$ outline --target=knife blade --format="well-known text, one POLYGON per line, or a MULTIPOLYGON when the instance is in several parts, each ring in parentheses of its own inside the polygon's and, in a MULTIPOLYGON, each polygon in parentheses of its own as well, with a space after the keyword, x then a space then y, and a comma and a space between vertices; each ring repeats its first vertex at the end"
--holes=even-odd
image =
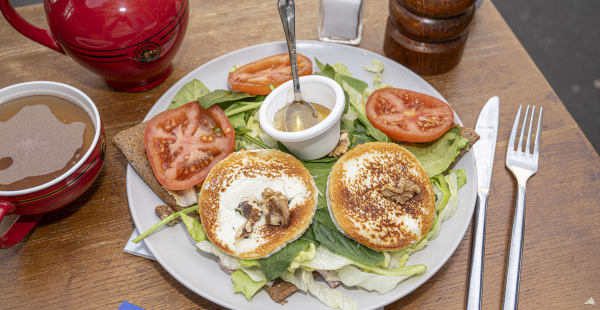
POLYGON ((483 276, 485 233, 485 220, 487 208, 487 203, 493 166, 497 135, 499 115, 499 98, 496 95, 488 100, 479 115, 476 125, 475 130, 480 137, 479 141, 472 147, 476 158, 478 198, 474 216, 473 233, 471 253, 471 260, 467 301, 467 310, 481 309, 482 284, 483 276))

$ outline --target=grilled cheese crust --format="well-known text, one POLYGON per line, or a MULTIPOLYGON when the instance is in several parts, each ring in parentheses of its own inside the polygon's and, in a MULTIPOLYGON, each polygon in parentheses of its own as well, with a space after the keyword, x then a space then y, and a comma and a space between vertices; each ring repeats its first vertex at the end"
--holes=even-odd
POLYGON ((357 146, 340 158, 333 167, 329 176, 327 193, 328 205, 332 218, 340 230, 354 240, 374 250, 383 251, 399 250, 421 239, 431 228, 435 211, 435 196, 431 182, 425 170, 414 156, 402 146, 392 143, 371 142, 357 146), (398 196, 392 196, 389 187, 398 188, 398 196))
POLYGON ((303 234, 312 221, 317 205, 317 190, 312 177, 302 163, 292 156, 277 150, 257 150, 255 151, 242 151, 233 153, 213 167, 204 182, 199 197, 199 214, 209 240, 227 254, 244 259, 253 259, 266 257, 280 249, 303 234), (276 226, 267 224, 264 215, 254 224, 252 233, 246 238, 236 241, 236 231, 245 224, 246 218, 236 210, 240 203, 249 199, 260 199, 261 195, 266 188, 282 193, 288 200, 290 220, 288 226, 276 226))

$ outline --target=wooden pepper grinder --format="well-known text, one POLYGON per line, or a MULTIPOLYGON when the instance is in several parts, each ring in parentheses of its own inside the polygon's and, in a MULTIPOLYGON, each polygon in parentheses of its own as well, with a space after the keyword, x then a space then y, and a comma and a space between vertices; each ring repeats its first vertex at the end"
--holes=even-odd
POLYGON ((475 9, 475 0, 389 0, 389 14, 387 22, 384 43, 384 51, 386 55, 422 75, 433 75, 447 72, 458 64, 462 56, 468 33, 468 27, 474 15, 475 9))

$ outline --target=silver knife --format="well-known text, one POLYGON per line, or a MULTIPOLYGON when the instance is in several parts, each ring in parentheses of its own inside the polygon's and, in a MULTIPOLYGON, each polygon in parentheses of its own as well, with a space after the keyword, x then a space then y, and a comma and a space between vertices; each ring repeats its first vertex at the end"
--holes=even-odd
POLYGON ((488 100, 479 115, 476 125, 475 130, 480 137, 473 147, 476 160, 478 186, 477 201, 474 218, 474 231, 472 240, 471 259, 467 305, 467 310, 481 309, 482 284, 483 276, 485 233, 485 223, 487 204, 494 159, 498 126, 499 114, 499 98, 495 96, 488 100))

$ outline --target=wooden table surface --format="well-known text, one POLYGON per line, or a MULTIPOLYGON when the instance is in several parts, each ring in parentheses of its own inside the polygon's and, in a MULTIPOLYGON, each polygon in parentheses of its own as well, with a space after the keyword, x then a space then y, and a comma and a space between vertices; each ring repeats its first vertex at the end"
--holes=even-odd
MULTIPOLYGON (((521 309, 579 309, 590 296, 600 300, 600 158, 490 1, 486 1, 476 13, 462 62, 455 69, 445 74, 426 78, 453 106, 467 126, 474 126, 480 109, 490 96, 500 96, 500 123, 494 171, 488 209, 483 309, 498 309, 501 304, 506 263, 516 192, 516 183, 504 165, 508 137, 515 112, 520 104, 534 104, 545 108, 539 172, 528 183, 526 227, 520 291, 521 309)), ((128 207, 125 185, 126 160, 112 145, 108 144, 107 155, 103 171, 91 189, 70 206, 46 216, 28 238, 11 249, 0 250, 0 309, 116 309, 124 299, 146 309, 221 308, 193 293, 175 280, 157 262, 123 253, 122 249, 134 227, 128 207)), ((98 106, 109 139, 122 130, 139 123, 158 98, 176 81, 195 68, 220 55, 251 45, 284 39, 274 1, 236 0, 235 8, 219 0, 191 1, 190 25, 184 43, 175 60, 173 73, 163 84, 148 92, 134 94, 113 91, 98 77, 91 74, 69 58, 26 39, 0 18, 0 87, 33 80, 49 80, 69 84, 87 93, 98 106)), ((471 235, 470 229, 454 254, 440 271, 422 286, 387 309, 462 309, 465 305, 471 235)), ((360 47, 381 53, 387 12, 387 0, 368 0, 365 8, 363 40, 360 47)), ((318 4, 316 0, 297 0, 297 39, 317 39, 318 4)), ((38 25, 46 24, 41 4, 18 9, 25 18, 38 25)))

